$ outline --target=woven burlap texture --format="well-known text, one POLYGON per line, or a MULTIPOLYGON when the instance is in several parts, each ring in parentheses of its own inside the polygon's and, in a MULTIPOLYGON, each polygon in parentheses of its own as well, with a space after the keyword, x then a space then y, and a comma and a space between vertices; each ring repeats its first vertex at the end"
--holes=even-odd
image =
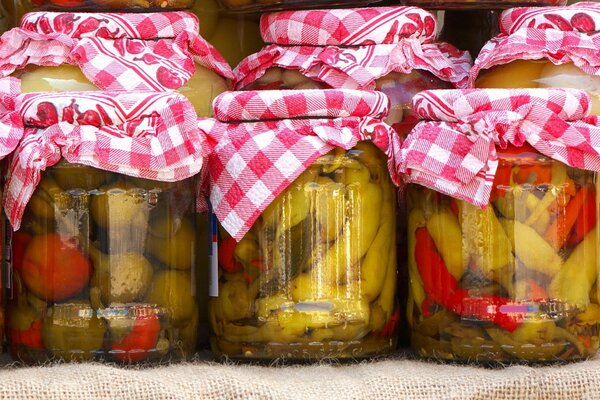
POLYGON ((422 362, 402 359, 397 359, 360 364, 273 367, 229 365, 201 361, 151 368, 136 369, 97 364, 67 364, 28 368, 6 367, 0 373, 0 398, 7 399, 118 399, 333 399, 486 399, 600 399, 600 359, 552 367, 538 367, 514 366, 496 369, 490 369, 422 362))

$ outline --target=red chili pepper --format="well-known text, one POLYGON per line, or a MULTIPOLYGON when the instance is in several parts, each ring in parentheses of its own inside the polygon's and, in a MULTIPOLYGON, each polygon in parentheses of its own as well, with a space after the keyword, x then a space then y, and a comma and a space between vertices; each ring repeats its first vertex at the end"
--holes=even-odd
POLYGON ((596 214, 596 192, 593 190, 589 190, 585 201, 578 214, 572 234, 569 240, 569 245, 574 246, 581 242, 588 233, 595 227, 597 215, 596 214))
POLYGON ((425 291, 431 300, 449 310, 463 317, 473 317, 480 320, 490 321, 508 331, 513 332, 520 324, 520 318, 510 316, 500 310, 500 308, 513 302, 509 299, 497 296, 488 296, 470 297, 467 290, 460 288, 456 280, 448 270, 442 258, 439 254, 432 238, 425 227, 415 230, 416 241, 415 258, 418 270, 424 286, 425 291))
POLYGON ((503 197, 506 193, 506 187, 509 187, 511 178, 512 170, 512 164, 504 162, 501 160, 497 169, 496 173, 492 187, 492 191, 490 197, 490 201, 494 201, 499 197, 503 197))
POLYGON ((561 249, 567 241, 582 209, 585 200, 588 199, 588 189, 583 186, 569 202, 550 225, 545 232, 544 235, 545 240, 551 244, 555 250, 561 249))
POLYGON ((237 243, 233 237, 228 237, 220 242, 218 250, 218 258, 219 266, 225 271, 229 273, 235 273, 241 271, 242 266, 235 258, 234 253, 237 243))
POLYGON ((23 346, 32 349, 44 349, 44 346, 42 338, 42 320, 39 319, 32 322, 29 328, 25 330, 21 330, 9 327, 8 328, 8 342, 10 346, 10 351, 14 358, 18 358, 17 351, 17 346, 23 346))
POLYGON ((138 317, 134 320, 131 332, 121 339, 112 343, 112 349, 117 351, 113 353, 113 357, 117 360, 135 362, 142 360, 148 356, 148 351, 156 347, 158 341, 160 330, 160 321, 156 315, 138 317))
POLYGON ((390 317, 386 323, 381 331, 382 332, 375 333, 376 335, 387 338, 391 337, 395 334, 397 325, 398 325, 400 318, 400 311, 398 308, 390 317))

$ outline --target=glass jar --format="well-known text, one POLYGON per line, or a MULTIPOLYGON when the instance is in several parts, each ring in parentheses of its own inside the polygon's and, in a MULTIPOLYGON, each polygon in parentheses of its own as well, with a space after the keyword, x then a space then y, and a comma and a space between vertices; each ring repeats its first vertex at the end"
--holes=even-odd
POLYGON ((550 6, 561 6, 566 4, 568 0, 402 0, 402 5, 409 5, 421 7, 428 9, 491 9, 496 10, 501 9, 505 9, 513 7, 525 7, 529 6, 533 7, 550 6))
MULTIPOLYGON (((109 14, 92 14, 28 13, 23 19, 21 30, 51 33, 63 33, 74 37, 77 42, 71 52, 84 52, 86 61, 80 61, 80 65, 73 65, 53 54, 38 54, 34 58, 18 51, 17 57, 24 57, 19 61, 10 60, 10 64, 18 66, 11 76, 21 79, 21 93, 56 91, 82 91, 109 90, 113 91, 148 90, 176 90, 188 98, 194 107, 198 116, 207 117, 212 114, 211 103, 216 96, 230 88, 231 69, 224 60, 219 61, 220 55, 198 35, 195 43, 202 42, 193 49, 183 49, 180 44, 174 45, 176 36, 183 33, 183 28, 198 32, 198 21, 191 13, 122 14, 118 19, 109 14), (169 38, 149 37, 147 32, 156 32, 147 29, 142 32, 131 33, 124 21, 142 28, 150 23, 157 24, 172 23, 174 32, 169 38), (165 68, 171 62, 176 62, 180 68, 192 66, 195 72, 186 80, 181 69, 165 68), (88 26, 95 27, 92 31, 103 32, 101 46, 89 38, 88 26), (172 60, 165 56, 165 50, 160 46, 169 46, 174 54, 172 60), (122 49, 119 38, 125 35, 123 31, 128 33, 126 49, 122 49), (199 56, 196 50, 204 45, 207 54, 199 56), (106 33, 107 26, 114 30, 113 37, 106 33), (52 59, 57 66, 47 62, 44 57, 52 59), (98 64, 111 66, 98 69, 98 64), (139 53, 144 53, 142 57, 135 57, 139 53), (107 49, 100 51, 97 46, 107 49)), ((65 49, 48 37, 49 48, 59 53, 65 49)), ((27 46, 35 46, 34 42, 27 46)))
POLYGON ((528 146, 511 148, 499 153, 499 164, 489 203, 485 210, 425 188, 413 186, 408 189, 409 237, 411 296, 408 312, 412 327, 411 343, 414 350, 426 357, 470 361, 547 361, 579 359, 594 356, 599 346, 600 311, 596 283, 598 274, 596 212, 598 204, 595 173, 572 168, 544 156, 528 146), (520 314, 519 322, 509 316, 520 314))
POLYGON ((600 3, 585 2, 566 7, 556 7, 545 9, 541 13, 539 8, 506 10, 500 17, 500 34, 488 42, 480 54, 471 73, 472 86, 478 88, 571 88, 585 90, 592 96, 593 106, 592 115, 600 115, 600 47, 594 39, 600 29, 600 3))
POLYGON ((449 44, 435 41, 437 29, 435 17, 429 12, 413 7, 381 7, 377 8, 280 12, 263 15, 261 19, 261 34, 266 45, 261 51, 241 62, 237 69, 236 88, 241 90, 290 89, 302 90, 307 89, 341 88, 368 90, 378 90, 386 94, 391 100, 391 110, 385 121, 396 129, 401 136, 405 136, 418 121, 412 110, 411 98, 418 92, 429 89, 450 89, 466 83, 471 60, 468 54, 458 50, 449 44), (312 21, 318 21, 315 28, 312 21), (363 35, 354 34, 365 31, 363 35))
POLYGON ((297 359, 352 358, 385 354, 394 349, 396 341, 393 316, 396 309, 395 189, 387 171, 387 157, 370 142, 362 142, 349 151, 337 149, 318 159, 272 202, 238 243, 223 230, 219 229, 219 258, 218 297, 211 300, 210 320, 213 331, 213 351, 230 357, 269 359, 280 357, 297 359))
POLYGON ((496 66, 481 72, 474 85, 478 88, 570 88, 586 90, 592 98, 592 115, 600 115, 600 75, 590 75, 572 63, 557 65, 548 60, 516 60, 503 65, 496 66))
POLYGON ((590 130, 590 135, 600 134, 600 128, 584 123, 590 100, 581 90, 512 90, 429 91, 418 95, 413 102, 423 120, 407 139, 403 153, 411 165, 407 173, 408 255, 410 281, 407 314, 411 328, 411 348, 423 357, 472 362, 547 362, 583 359, 595 355, 600 343, 600 305, 597 286, 600 264, 596 253, 600 238, 597 232, 597 163, 600 157, 594 150, 582 150, 579 160, 569 156, 568 165, 560 161, 561 154, 574 154, 570 138, 576 127, 590 130), (548 121, 553 121, 554 132, 547 135, 548 121), (507 128, 506 119, 511 119, 512 126, 507 128), (486 135, 497 132, 493 140, 486 135), (544 150, 544 155, 529 143, 544 150))
POLYGON ((323 7, 340 6, 362 7, 374 4, 380 3, 384 0, 337 0, 332 3, 321 0, 310 2, 306 0, 219 0, 220 5, 227 10, 238 12, 266 12, 282 10, 309 9, 323 7))
POLYGON ((121 362, 157 361, 190 356, 196 348, 199 319, 195 285, 196 226, 194 212, 195 185, 194 178, 168 183, 130 177, 77 164, 71 164, 63 160, 45 171, 38 186, 26 207, 21 226, 9 240, 12 283, 8 301, 7 332, 9 349, 13 358, 27 362, 44 362, 51 359, 78 360, 106 359, 121 362))
POLYGON ((200 29, 201 36, 214 46, 233 68, 238 65, 240 61, 249 55, 259 51, 264 45, 260 35, 259 22, 260 15, 256 14, 239 14, 228 12, 220 11, 217 0, 205 0, 201 4, 197 4, 191 11, 197 16, 201 22, 200 29))
POLYGON ((328 89, 321 91, 288 90, 228 92, 215 99, 215 111, 218 121, 209 135, 214 139, 220 138, 209 161, 210 199, 215 217, 212 224, 213 244, 209 316, 212 333, 211 346, 216 354, 234 358, 268 360, 283 358, 292 360, 349 359, 388 354, 395 349, 399 312, 396 299, 397 276, 396 251, 396 186, 400 179, 394 169, 395 151, 400 149, 399 139, 391 127, 380 121, 389 108, 389 101, 379 92, 328 89))
POLYGON ((157 12, 181 10, 192 8, 195 2, 194 0, 121 0, 117 1, 113 0, 11 0, 20 8, 24 8, 28 12, 34 10, 80 12, 157 12))

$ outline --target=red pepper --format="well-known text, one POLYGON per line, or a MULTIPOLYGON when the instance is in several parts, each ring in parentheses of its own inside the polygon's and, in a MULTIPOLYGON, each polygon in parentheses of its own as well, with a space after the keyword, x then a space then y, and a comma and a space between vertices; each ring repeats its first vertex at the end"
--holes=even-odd
POLYGON ((218 252, 218 258, 219 266, 225 271, 229 273, 235 273, 241 271, 242 266, 235 258, 234 253, 237 243, 233 237, 229 237, 221 241, 219 245, 218 252))
POLYGON ((42 337, 42 321, 43 320, 39 319, 32 322, 31 326, 25 330, 21 330, 9 327, 8 332, 9 338, 9 342, 11 347, 19 345, 25 346, 29 348, 40 349, 44 348, 42 337))
POLYGON ((506 193, 506 188, 510 186, 510 182, 512 173, 512 164, 504 162, 503 160, 500 160, 496 173, 492 187, 492 191, 490 197, 491 202, 495 201, 499 197, 503 197, 506 193))
POLYGON ((457 281, 448 270, 442 258, 439 254, 432 238, 426 228, 422 227, 415 231, 416 240, 415 257, 418 270, 424 286, 425 291, 432 301, 463 317, 471 317, 481 320, 490 321, 508 331, 513 332, 520 324, 520 318, 510 316, 501 311, 501 307, 512 303, 511 300, 503 297, 487 295, 474 298, 470 297, 468 291, 460 287, 457 281))
POLYGON ((588 190, 586 199, 578 214, 573 231, 569 240, 569 245, 574 246, 581 242, 588 233, 595 227, 597 215, 596 214, 596 192, 593 190, 588 190))
POLYGON ((400 318, 400 311, 398 308, 390 317, 386 323, 381 331, 376 333, 375 334, 381 337, 387 338, 391 337, 395 334, 397 325, 398 325, 400 318))
POLYGON ((14 233, 13 233, 11 242, 12 258, 12 267, 14 272, 18 272, 21 270, 24 256, 28 245, 32 238, 32 235, 25 232, 19 231, 14 233))
POLYGON ((117 351, 113 353, 113 358, 120 361, 136 362, 142 360, 148 356, 148 351, 155 348, 158 341, 160 330, 160 321, 155 314, 150 316, 142 316, 138 317, 134 320, 131 332, 121 339, 112 343, 112 349, 117 351))

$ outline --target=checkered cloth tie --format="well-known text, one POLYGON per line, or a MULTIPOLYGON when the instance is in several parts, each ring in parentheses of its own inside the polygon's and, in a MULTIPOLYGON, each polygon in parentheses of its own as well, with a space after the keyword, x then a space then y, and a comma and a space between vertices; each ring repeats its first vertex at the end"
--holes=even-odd
POLYGON ((37 12, 27 14, 22 18, 21 26, 4 33, 0 39, 0 75, 5 77, 28 65, 56 66, 66 63, 79 66, 86 77, 103 91, 143 91, 147 90, 158 91, 177 89, 190 79, 195 69, 195 63, 210 69, 229 79, 234 78, 228 64, 216 50, 198 34, 198 19, 192 13, 180 12, 126 14, 110 13, 66 13, 37 12))
POLYGON ((470 73, 469 81, 472 88, 481 71, 500 65, 504 65, 516 60, 533 60, 546 59, 557 65, 572 63, 589 75, 600 76, 600 3, 577 3, 569 7, 517 8, 507 10, 501 16, 500 23, 501 33, 486 44, 478 56, 470 73))
MULTIPOLYGON (((196 175, 201 170, 204 158, 208 155, 209 147, 205 137, 198 127, 198 120, 192 106, 185 97, 173 92, 61 92, 24 94, 14 97, 13 119, 16 123, 10 130, 20 130, 22 139, 10 159, 4 199, 5 211, 15 231, 19 228, 24 210, 40 180, 42 171, 64 159, 69 162, 136 177, 168 182, 178 181, 196 175)), ((8 130, 0 130, 0 136, 4 136, 8 130)))
POLYGON ((214 105, 217 122, 204 121, 213 127, 205 127, 211 139, 217 143, 207 163, 210 183, 210 199, 214 212, 224 228, 238 241, 242 238, 269 204, 304 171, 320 157, 335 148, 352 149, 359 141, 370 140, 387 155, 389 172, 394 183, 400 184, 396 155, 400 152, 400 139, 392 128, 381 121, 389 109, 389 99, 378 91, 332 90, 300 90, 227 92, 216 98, 214 105))
POLYGON ((333 88, 362 89, 374 90, 376 80, 392 72, 410 73, 414 69, 428 71, 440 79, 452 83, 457 87, 466 86, 471 59, 467 52, 461 52, 447 43, 435 42, 436 24, 433 14, 415 7, 380 7, 374 8, 295 11, 286 11, 263 15, 261 19, 261 31, 264 42, 269 44, 260 51, 244 59, 235 70, 235 87, 239 89, 245 87, 259 78, 271 67, 299 70, 303 75, 326 84, 333 88))
POLYGON ((585 119, 591 108, 590 98, 585 92, 572 89, 467 89, 463 90, 442 90, 422 92, 415 97, 413 103, 415 111, 423 121, 418 124, 403 143, 400 172, 405 173, 407 182, 417 183, 453 197, 464 200, 481 207, 487 207, 498 163, 496 145, 505 148, 508 143, 521 147, 526 141, 542 154, 576 168, 600 172, 600 126, 591 124, 592 119, 585 119))

